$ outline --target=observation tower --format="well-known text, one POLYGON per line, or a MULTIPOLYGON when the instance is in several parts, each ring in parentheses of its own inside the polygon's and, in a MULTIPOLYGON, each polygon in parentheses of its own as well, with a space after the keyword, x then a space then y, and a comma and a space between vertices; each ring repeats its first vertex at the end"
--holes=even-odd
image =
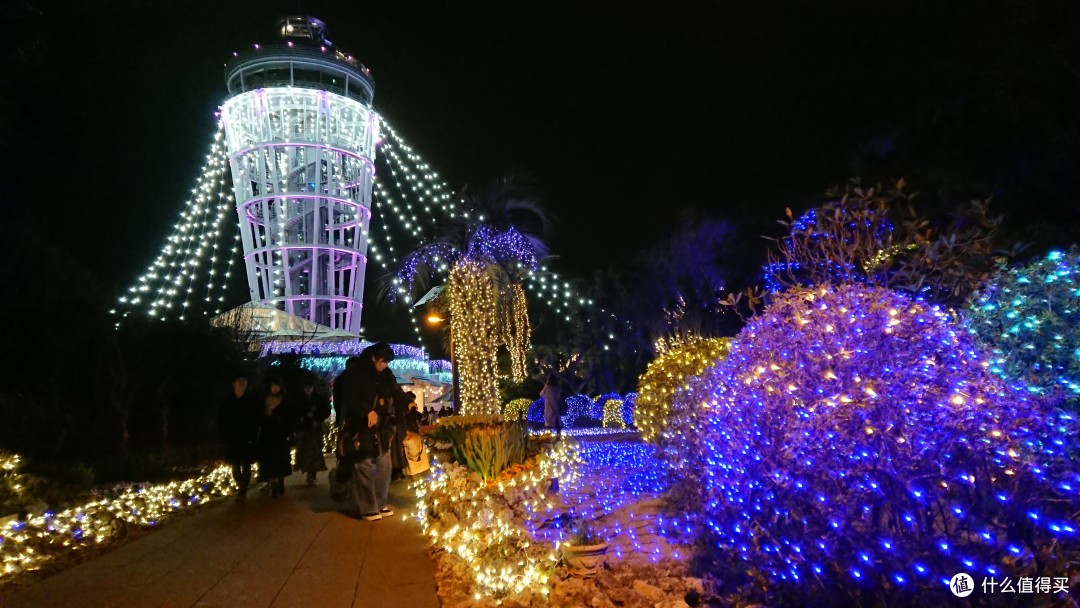
POLYGON ((335 48, 327 38, 324 22, 307 16, 284 18, 280 23, 281 41, 239 53, 225 66, 228 97, 221 107, 251 299, 331 328, 359 333, 367 256, 372 185, 379 118, 371 107, 375 88, 369 70, 350 55, 335 48))

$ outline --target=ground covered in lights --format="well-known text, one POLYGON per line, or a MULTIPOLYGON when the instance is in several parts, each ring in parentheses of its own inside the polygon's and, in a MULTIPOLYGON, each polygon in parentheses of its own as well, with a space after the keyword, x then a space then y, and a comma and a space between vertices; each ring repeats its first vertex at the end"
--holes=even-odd
MULTIPOLYGON (((575 467, 578 474, 560 484, 559 492, 546 495, 553 508, 537 511, 525 523, 531 537, 540 545, 552 547, 571 538, 574 521, 589 521, 610 543, 606 563, 594 579, 571 577, 563 566, 552 564, 546 586, 536 585, 531 592, 500 598, 502 606, 643 606, 669 608, 727 603, 712 595, 710 582, 690 576, 689 567, 693 554, 692 522, 687 514, 673 514, 664 498, 669 482, 663 474, 663 466, 653 458, 654 447, 640 441, 636 434, 571 439, 580 458, 575 467)), ((497 605, 494 597, 477 596, 475 581, 466 562, 451 552, 435 551, 434 558, 441 605, 453 607, 497 605)))

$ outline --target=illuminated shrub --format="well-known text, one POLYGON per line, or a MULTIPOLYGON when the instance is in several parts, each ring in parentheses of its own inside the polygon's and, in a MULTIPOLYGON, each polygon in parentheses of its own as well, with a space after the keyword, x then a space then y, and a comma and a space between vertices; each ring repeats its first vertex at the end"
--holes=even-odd
POLYGON ((624 397, 622 404, 622 413, 623 421, 626 427, 635 427, 635 412, 637 393, 631 392, 624 397))
POLYGON ((941 311, 882 288, 843 286, 831 291, 798 289, 781 294, 737 336, 727 359, 696 378, 676 398, 676 408, 704 407, 702 453, 688 449, 703 490, 707 527, 730 581, 746 576, 774 602, 783 603, 821 591, 847 594, 848 601, 896 605, 927 604, 933 596, 950 597, 946 586, 953 573, 968 572, 978 583, 985 576, 1060 576, 1077 557, 1077 525, 1070 517, 1080 506, 1075 422, 1070 415, 1050 410, 1038 398, 992 374, 972 337, 941 311))
POLYGON ((626 428, 626 424, 623 420, 622 411, 623 403, 621 399, 612 398, 606 400, 604 404, 603 425, 604 428, 626 428))
POLYGON ((994 356, 992 371, 1013 379, 1022 379, 1033 392, 1054 397, 1061 396, 1075 404, 1080 404, 1080 249, 1074 247, 1069 253, 1053 251, 1045 258, 1022 268, 1009 269, 998 273, 990 282, 974 295, 969 303, 969 325, 980 341, 992 349, 994 356))
POLYGON ((577 394, 566 396, 564 399, 566 406, 566 413, 560 417, 564 428, 573 428, 578 418, 588 418, 591 402, 589 398, 584 395, 577 394))
POLYGON ((533 400, 525 398, 520 398, 509 401, 504 407, 503 412, 504 418, 508 420, 518 420, 527 415, 533 400))
POLYGON ((677 390, 685 385, 688 379, 699 374, 707 367, 726 357, 731 343, 729 338, 699 339, 680 346, 658 357, 649 364, 644 374, 639 378, 637 396, 634 407, 634 421, 644 440, 655 443, 667 427, 674 396, 677 390))
POLYGON ((527 419, 529 422, 543 424, 544 422, 544 403, 543 399, 537 399, 530 404, 527 411, 527 419))
POLYGON ((589 411, 589 417, 598 421, 604 420, 605 408, 606 401, 613 399, 622 401, 622 397, 617 393, 605 393, 593 399, 589 411))

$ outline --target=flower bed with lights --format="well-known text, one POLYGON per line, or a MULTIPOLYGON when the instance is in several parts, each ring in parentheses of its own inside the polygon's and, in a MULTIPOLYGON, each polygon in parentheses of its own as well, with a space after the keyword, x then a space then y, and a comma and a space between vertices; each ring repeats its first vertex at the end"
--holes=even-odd
POLYGON ((527 461, 486 481, 467 467, 453 463, 434 463, 430 477, 414 486, 417 493, 417 515, 424 532, 435 548, 440 567, 452 569, 471 580, 471 600, 486 597, 504 599, 519 595, 547 595, 548 581, 558 560, 553 545, 538 542, 529 531, 528 522, 554 509, 559 497, 550 493, 551 480, 556 477, 562 482, 571 482, 576 476, 579 457, 569 443, 564 442, 547 448, 527 461))
POLYGON ((773 602, 797 601, 822 590, 847 595, 850 600, 903 605, 948 596, 948 580, 959 571, 976 576, 1062 576, 1080 555, 1077 541, 1078 525, 1071 516, 1080 506, 1075 420, 1068 414, 1052 411, 1018 386, 1010 386, 989 370, 990 363, 965 330, 939 310, 883 289, 844 285, 830 290, 793 290, 780 295, 736 337, 727 359, 694 380, 675 400, 688 404, 705 403, 704 458, 697 463, 706 497, 706 521, 729 584, 741 575, 750 595, 773 602))
POLYGON ((1001 271, 972 297, 967 316, 971 330, 996 355, 991 370, 1012 379, 1022 379, 1033 392, 1055 397, 1060 396, 1080 406, 1080 248, 1075 247, 1067 253, 1053 251, 1044 258, 1026 266, 1001 271))
POLYGON ((130 530, 153 526, 183 508, 201 505, 228 494, 235 489, 228 465, 222 465, 196 478, 159 485, 127 487, 76 507, 59 512, 48 512, 4 524, 0 532, 0 582, 20 572, 39 569, 48 562, 92 546, 98 546, 125 537, 130 530))

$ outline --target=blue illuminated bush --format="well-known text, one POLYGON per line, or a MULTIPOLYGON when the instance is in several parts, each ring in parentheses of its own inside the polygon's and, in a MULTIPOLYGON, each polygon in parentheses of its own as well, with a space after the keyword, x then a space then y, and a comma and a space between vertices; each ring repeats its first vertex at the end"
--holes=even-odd
POLYGON ((1055 398, 1061 397, 1076 405, 1080 405, 1080 248, 1074 247, 1069 253, 1054 251, 1046 257, 1024 267, 1002 270, 969 301, 969 325, 980 341, 993 350, 995 360, 991 370, 1010 378, 1022 379, 1032 391, 1055 398))
POLYGON ((617 393, 605 393, 593 399, 590 405, 589 412, 589 417, 601 422, 604 418, 604 405, 609 400, 616 400, 622 402, 623 398, 617 393))
POLYGON ((566 405, 566 413, 561 418, 562 424, 564 428, 573 428, 576 421, 580 418, 589 418, 589 413, 591 404, 591 400, 585 395, 576 394, 567 396, 563 399, 566 405))
POLYGON ((948 598, 947 581, 956 572, 969 572, 979 584, 983 576, 1062 576, 1079 557, 1077 525, 1069 516, 1080 508, 1075 420, 990 372, 972 337, 941 311, 882 288, 843 286, 830 291, 797 289, 777 295, 774 301, 737 336, 728 358, 692 380, 675 402, 684 409, 704 403, 702 452, 689 451, 703 492, 707 528, 731 583, 741 576, 769 600, 784 603, 821 591, 846 594, 846 601, 906 605, 938 595, 948 598))
POLYGON ((544 403, 543 399, 537 399, 530 405, 527 411, 527 419, 529 422, 542 424, 545 422, 544 415, 544 403))
POLYGON ((637 397, 637 392, 629 392, 623 400, 622 412, 623 420, 626 426, 631 428, 636 426, 635 421, 635 412, 637 397))

